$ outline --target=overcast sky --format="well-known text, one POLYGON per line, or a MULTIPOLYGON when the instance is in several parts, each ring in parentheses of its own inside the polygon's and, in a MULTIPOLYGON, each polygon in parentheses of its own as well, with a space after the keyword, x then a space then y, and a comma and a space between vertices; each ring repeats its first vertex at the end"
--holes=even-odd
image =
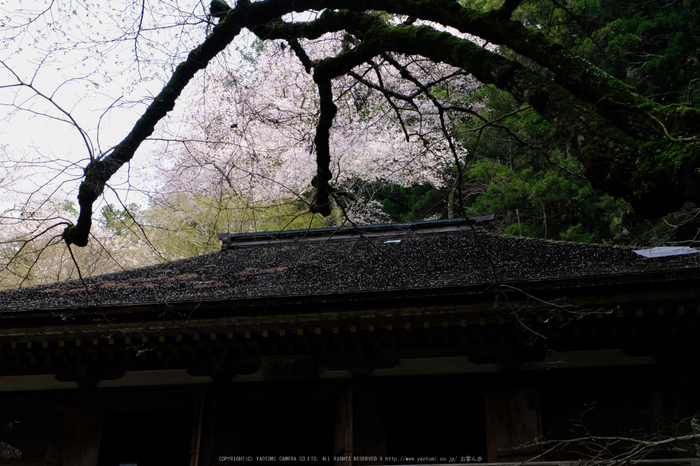
MULTIPOLYGON (((146 2, 145 15, 141 15, 140 2, 71 2, 68 6, 60 2, 14 0, 0 4, 0 141, 8 157, 22 162, 23 171, 10 174, 26 178, 14 187, 29 192, 34 186, 50 182, 48 193, 67 180, 73 180, 63 185, 69 198, 77 196, 77 183, 91 152, 97 156, 122 140, 145 109, 151 97, 159 92, 173 68, 193 46, 205 38, 206 24, 202 23, 204 6, 195 2, 146 2), (54 181, 48 181, 64 168, 69 170, 54 181), (71 120, 86 133, 81 133, 71 120)), ((143 147, 135 157, 131 172, 143 164, 148 147, 143 147)), ((3 195, 3 208, 12 196, 3 195)), ((115 185, 123 184, 125 171, 115 185)))

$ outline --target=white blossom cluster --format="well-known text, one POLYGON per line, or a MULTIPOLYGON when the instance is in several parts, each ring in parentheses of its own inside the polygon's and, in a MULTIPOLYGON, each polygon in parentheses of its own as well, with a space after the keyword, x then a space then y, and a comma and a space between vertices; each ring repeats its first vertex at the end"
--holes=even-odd
MULTIPOLYGON (((202 78, 202 92, 192 98, 186 125, 177 136, 181 142, 174 154, 169 152, 163 183, 165 190, 214 193, 223 190, 254 205, 292 198, 302 199, 312 190, 311 183, 316 171, 314 139, 319 113, 318 93, 313 79, 285 42, 267 43, 254 59, 253 67, 223 68, 202 78)), ((388 182, 405 186, 426 183, 442 186, 444 168, 467 155, 454 134, 462 120, 478 109, 466 100, 479 86, 471 77, 457 69, 412 56, 388 55, 378 57, 333 82, 335 103, 338 108, 330 138, 333 180, 331 184, 339 189, 348 189, 358 182, 388 182)), ((336 55, 342 47, 348 47, 347 38, 337 35, 327 35, 316 41, 303 41, 301 46, 312 61, 336 55)))

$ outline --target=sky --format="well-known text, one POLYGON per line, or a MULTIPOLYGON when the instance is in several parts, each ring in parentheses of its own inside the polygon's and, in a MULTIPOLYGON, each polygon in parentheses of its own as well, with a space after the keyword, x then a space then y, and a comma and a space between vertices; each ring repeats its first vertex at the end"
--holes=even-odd
MULTIPOLYGON (((75 202, 83 171, 91 156, 99 157, 122 140, 189 51, 201 43, 213 26, 207 22, 208 1, 165 0, 93 2, 89 0, 67 3, 44 0, 20 1, 0 1, 0 144, 5 151, 0 151, 0 212, 23 205, 27 196, 40 189, 41 193, 32 197, 33 204, 48 197, 75 202)), ((144 143, 129 166, 122 169, 108 184, 116 191, 106 190, 103 202, 126 205, 134 202, 144 207, 148 200, 140 191, 156 187, 153 161, 158 155, 158 145, 144 143)), ((249 35, 241 37, 209 68, 234 69, 242 63, 237 48, 250 50, 251 40, 249 35)), ((177 133, 197 89, 195 82, 161 127, 167 126, 170 133, 177 133)), ((294 21, 309 20, 310 14, 295 16, 294 21)), ((98 204, 92 209, 98 216, 102 206, 98 204)))
MULTIPOLYGON (((0 162, 0 213, 12 208, 16 214, 29 195, 40 189, 41 195, 31 197, 34 203, 49 196, 75 202, 83 170, 91 156, 99 157, 126 137, 153 97, 159 93, 177 65, 186 58, 187 53, 201 43, 213 26, 208 16, 209 0, 160 0, 96 2, 83 0, 68 3, 46 0, 0 1, 0 162)), ((138 190, 156 188, 153 159, 164 146, 145 142, 128 165, 112 178, 101 203, 146 205, 149 199, 138 190)), ((189 102, 197 91, 199 83, 193 82, 186 90, 175 109, 160 126, 173 135, 184 122, 189 102)), ((239 50, 251 49, 252 34, 245 32, 209 68, 236 68, 241 62, 239 50)), ((294 20, 302 21, 310 17, 297 14, 294 20)), ((99 213, 101 206, 95 205, 93 211, 99 213)))
MULTIPOLYGON (((43 185, 46 196, 58 189, 60 194, 74 199, 83 169, 91 155, 98 156, 122 140, 145 109, 151 98, 159 92, 176 64, 183 59, 187 51, 205 38, 207 25, 201 21, 206 11, 203 3, 146 2, 143 16, 139 2, 53 2, 40 0, 24 1, 0 2, 0 144, 4 150, 0 178, 3 182, 0 204, 3 210, 22 201, 17 191, 26 194, 43 185)), ((127 175, 136 178, 141 170, 146 170, 148 151, 155 149, 146 145, 137 154, 128 174, 125 169, 111 185, 124 188, 127 175)), ((142 197, 132 191, 130 197, 143 202, 142 197)), ((141 185, 149 178, 147 174, 141 177, 141 185)))

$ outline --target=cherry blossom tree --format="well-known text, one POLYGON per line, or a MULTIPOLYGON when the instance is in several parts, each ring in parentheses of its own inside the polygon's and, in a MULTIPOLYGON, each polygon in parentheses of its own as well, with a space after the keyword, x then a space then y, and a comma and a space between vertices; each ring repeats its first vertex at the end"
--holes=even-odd
MULTIPOLYGON (((103 14, 97 5, 81 4, 72 11, 53 4, 25 16, 23 24, 11 26, 10 40, 27 42, 27 31, 39 29, 57 37, 55 46, 32 64, 46 69, 48 58, 71 47, 86 51, 86 58, 118 57, 122 72, 109 72, 104 81, 119 75, 136 77, 129 84, 168 77, 166 85, 148 101, 139 100, 136 106, 145 105, 142 116, 132 124, 127 136, 111 148, 86 136, 91 132, 80 127, 73 108, 60 103, 55 93, 41 91, 41 80, 26 76, 7 61, 3 61, 15 88, 22 89, 54 109, 45 115, 61 119, 76 127, 88 153, 78 194, 79 218, 62 232, 65 243, 86 246, 91 230, 95 204, 121 170, 173 109, 188 84, 201 71, 230 60, 230 51, 248 30, 271 47, 287 47, 280 60, 297 60, 313 79, 318 110, 312 122, 313 136, 296 134, 300 171, 313 157, 312 195, 309 199, 310 211, 329 216, 341 192, 339 163, 351 174, 353 164, 363 159, 357 154, 337 151, 338 142, 348 142, 343 136, 342 105, 359 106, 364 95, 382 97, 385 104, 373 107, 370 118, 385 116, 397 123, 410 143, 458 165, 464 154, 454 139, 458 119, 449 112, 460 112, 464 118, 477 118, 464 93, 443 90, 443 81, 429 78, 430 70, 420 64, 430 62, 449 75, 456 69, 465 83, 471 79, 500 88, 541 114, 568 140, 594 186, 626 199, 638 213, 652 218, 677 209, 687 201, 698 202, 698 110, 684 105, 662 105, 649 99, 542 34, 536 24, 515 20, 523 0, 506 0, 484 6, 445 0, 414 1, 410 0, 264 0, 253 2, 241 0, 231 7, 223 2, 187 7, 180 3, 128 6, 111 3, 103 14), (109 28, 96 27, 96 35, 77 20, 88 22, 109 21, 122 28, 116 36, 105 35, 109 28), (90 39, 77 40, 52 18, 69 18, 90 39), (392 73, 409 88, 394 88, 381 77, 392 73), (401 115, 411 107, 419 117, 417 121, 401 115), (328 47, 309 46, 319 41, 328 47)), ((381 131, 366 139, 368 152, 371 142, 392 144, 392 135, 381 131)), ((260 140, 228 139, 246 148, 260 140)), ((32 111, 23 101, 13 101, 14 108, 32 111)), ((93 71, 89 83, 103 85, 93 71)), ((420 163, 405 165, 420 174, 420 163)), ((284 153, 269 158, 286 163, 284 153)), ((260 179, 271 175, 263 170, 254 176, 260 179)), ((134 105, 118 99, 115 106, 134 105)), ((368 134, 378 126, 366 125, 368 134)))
MULTIPOLYGON (((283 41, 263 46, 250 71, 224 70, 202 76, 201 92, 192 97, 186 125, 166 138, 167 144, 178 148, 174 154, 164 151, 163 192, 192 192, 193 188, 202 195, 228 199, 227 203, 253 207, 280 203, 284 200, 308 204, 314 176, 314 134, 320 108, 312 75, 305 71, 303 63, 293 58, 294 51, 283 41)), ((388 220, 369 199, 357 200, 359 184, 389 182, 401 185, 424 183, 440 186, 444 181, 440 175, 444 168, 467 155, 453 135, 466 113, 474 113, 474 103, 456 111, 445 107, 459 104, 479 86, 469 75, 453 67, 433 63, 420 57, 386 54, 334 82, 335 104, 338 108, 330 138, 330 153, 334 176, 331 183, 336 204, 352 219, 360 222, 388 220)), ((337 53, 347 45, 348 38, 336 33, 304 44, 304 54, 317 59, 328 53, 337 53)))

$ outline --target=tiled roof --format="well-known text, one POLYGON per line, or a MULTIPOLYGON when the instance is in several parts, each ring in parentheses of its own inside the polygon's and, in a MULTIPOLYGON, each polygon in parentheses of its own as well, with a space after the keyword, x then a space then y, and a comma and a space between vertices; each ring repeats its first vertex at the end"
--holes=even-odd
POLYGON ((100 276, 87 280, 90 290, 89 294, 80 282, 72 281, 0 293, 0 311, 68 309, 95 306, 95 300, 104 306, 112 306, 289 297, 439 288, 491 284, 496 282, 495 273, 499 283, 516 283, 599 277, 615 277, 662 272, 700 271, 700 254, 647 259, 626 248, 529 239, 476 232, 466 225, 449 231, 396 229, 393 233, 385 231, 380 235, 342 236, 319 239, 291 238, 281 242, 271 239, 265 244, 248 247, 233 245, 229 250, 119 273, 100 276))

